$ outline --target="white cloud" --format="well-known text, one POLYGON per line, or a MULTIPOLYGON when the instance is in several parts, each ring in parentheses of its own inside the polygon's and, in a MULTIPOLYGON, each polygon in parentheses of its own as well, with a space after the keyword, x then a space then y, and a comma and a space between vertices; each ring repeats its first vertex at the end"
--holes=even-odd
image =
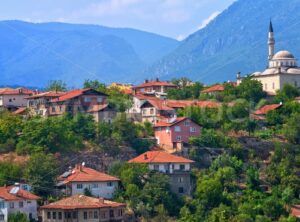
POLYGON ((221 12, 217 11, 214 12, 207 18, 203 20, 201 24, 198 28, 198 30, 203 28, 207 26, 210 22, 216 18, 221 12))

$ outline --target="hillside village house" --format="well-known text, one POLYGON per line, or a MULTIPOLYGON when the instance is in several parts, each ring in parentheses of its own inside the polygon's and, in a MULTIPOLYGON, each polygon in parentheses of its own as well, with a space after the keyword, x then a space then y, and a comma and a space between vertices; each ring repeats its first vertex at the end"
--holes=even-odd
POLYGON ((276 110, 281 108, 283 106, 280 102, 280 104, 273 104, 265 105, 259 109, 254 112, 253 113, 251 116, 253 119, 260 120, 264 120, 266 115, 267 115, 268 112, 276 110))
POLYGON ((20 212, 26 214, 29 220, 30 219, 35 219, 35 221, 38 217, 37 212, 37 201, 39 197, 27 191, 23 190, 18 186, 7 186, 9 187, 3 186, 5 187, 0 187, 0 222, 7 222, 9 214, 20 212))
POLYGON ((12 89, 10 88, 3 88, 1 89, 0 90, 0 109, 6 109, 10 111, 14 111, 21 107, 26 107, 27 105, 27 100, 24 98, 34 94, 34 93, 35 92, 29 89, 23 88, 12 89))
POLYGON ((102 198, 98 198, 90 197, 82 195, 76 195, 45 205, 40 208, 43 222, 84 222, 120 222, 124 221, 124 214, 126 206, 124 203, 121 203, 109 201, 102 198))
POLYGON ((133 95, 139 94, 150 95, 155 96, 159 98, 165 98, 165 97, 167 94, 168 89, 172 89, 177 87, 176 85, 169 82, 161 81, 158 79, 154 80, 156 81, 152 81, 144 80, 146 81, 142 84, 135 86, 132 87, 132 91, 133 95))
POLYGON ((191 179, 190 175, 191 169, 191 165, 194 161, 178 156, 170 154, 160 151, 149 151, 137 157, 128 161, 130 163, 134 163, 147 164, 150 170, 158 171, 165 174, 169 176, 170 180, 170 186, 172 191, 178 195, 191 195, 192 191, 191 179))
POLYGON ((53 91, 49 91, 47 92, 43 92, 24 98, 27 99, 27 106, 29 110, 32 115, 49 116, 49 112, 50 102, 51 100, 57 98, 62 95, 66 93, 64 92, 53 91))
MULTIPOLYGON (((269 46, 268 67, 265 71, 261 72, 256 72, 251 75, 252 78, 261 82, 263 86, 263 90, 267 92, 271 95, 271 94, 275 94, 277 90, 281 90, 285 84, 290 84, 295 86, 299 88, 300 86, 300 69, 297 65, 297 61, 293 54, 286 50, 280 51, 275 54, 275 44, 273 27, 270 21, 269 31, 268 46, 269 46)), ((238 73, 237 78, 237 83, 240 84, 243 79, 238 73)))
POLYGON ((57 186, 64 191, 67 195, 84 194, 86 188, 89 190, 93 196, 98 197, 102 197, 108 199, 112 199, 115 191, 118 189, 120 180, 117 178, 95 170, 84 166, 80 164, 77 164, 74 169, 71 169, 63 174, 58 178, 58 182, 57 186))
POLYGON ((179 117, 181 118, 177 118, 166 121, 162 121, 157 123, 154 125, 154 129, 155 137, 157 141, 157 143, 160 147, 169 152, 171 152, 182 151, 185 143, 188 143, 190 138, 200 136, 201 132, 201 127, 189 118, 183 117, 179 117))

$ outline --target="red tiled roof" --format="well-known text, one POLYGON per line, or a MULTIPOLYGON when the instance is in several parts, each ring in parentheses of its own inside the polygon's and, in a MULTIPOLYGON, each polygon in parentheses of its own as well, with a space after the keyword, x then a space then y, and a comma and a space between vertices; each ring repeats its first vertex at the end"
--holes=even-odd
POLYGON ((8 187, 0 187, 0 198, 1 198, 8 201, 21 200, 37 200, 41 198, 31 193, 21 189, 18 190, 16 194, 11 194, 10 192, 15 186, 10 186, 8 187))
POLYGON ((186 117, 178 117, 175 121, 171 122, 166 122, 169 120, 163 121, 156 123, 154 127, 167 127, 172 126, 178 123, 187 119, 189 118, 186 117))
POLYGON ((175 108, 183 108, 192 106, 196 106, 202 108, 217 108, 221 106, 221 104, 217 102, 211 101, 207 101, 193 100, 195 101, 187 100, 166 100, 166 104, 170 107, 175 108))
POLYGON ((64 178, 61 176, 60 175, 59 180, 63 180, 65 184, 71 182, 96 182, 115 181, 119 181, 119 179, 115 177, 109 175, 95 170, 94 169, 78 165, 72 170, 72 173, 68 176, 64 178))
POLYGON ((202 93, 206 93, 215 92, 224 91, 224 88, 226 88, 222 85, 216 85, 212 86, 202 91, 202 93))
POLYGON ((31 99, 45 97, 58 97, 64 94, 65 94, 65 92, 53 91, 47 91, 49 92, 45 92, 39 93, 25 98, 27 99, 31 99))
POLYGON ((291 208, 291 214, 292 216, 300 218, 300 205, 293 205, 291 208))
POLYGON ((87 111, 88 113, 99 112, 107 108, 108 107, 110 106, 107 104, 102 104, 100 105, 94 105, 89 109, 87 111))
POLYGON ((146 87, 159 86, 178 87, 174 84, 169 82, 159 81, 151 81, 135 86, 131 87, 134 88, 142 88, 146 87))
POLYGON ((153 106, 159 110, 169 111, 173 111, 174 109, 170 107, 166 104, 166 101, 158 99, 159 98, 148 98, 147 101, 153 106))
POLYGON ((18 108, 15 112, 14 110, 14 114, 23 114, 25 112, 27 108, 25 107, 22 107, 18 108))
POLYGON ((104 208, 125 207, 126 205, 127 204, 105 200, 102 198, 98 198, 90 197, 82 195, 73 195, 75 196, 68 197, 41 207, 41 209, 91 209, 104 208))
POLYGON ((149 151, 136 157, 128 161, 130 163, 192 163, 195 162, 191 160, 186 158, 174 155, 161 151, 149 151))
POLYGON ((26 88, 19 88, 15 89, 7 88, 3 88, 5 89, 0 89, 0 95, 30 95, 34 93, 34 91, 26 88))
POLYGON ((75 98, 79 96, 84 94, 86 92, 92 90, 96 92, 100 93, 104 95, 107 95, 103 93, 90 88, 85 88, 87 89, 80 89, 74 90, 67 92, 59 97, 51 100, 51 102, 60 102, 75 98))
POLYGON ((278 109, 279 108, 283 105, 281 104, 272 104, 270 105, 266 105, 262 107, 254 112, 255 115, 266 115, 269 111, 278 109))

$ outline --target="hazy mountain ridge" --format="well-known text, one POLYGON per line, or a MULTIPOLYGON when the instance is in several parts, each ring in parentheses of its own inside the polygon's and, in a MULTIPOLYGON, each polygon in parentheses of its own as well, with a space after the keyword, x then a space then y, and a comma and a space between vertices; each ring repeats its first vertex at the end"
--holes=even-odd
POLYGON ((141 76, 136 75, 148 65, 170 52, 177 47, 178 41, 150 33, 132 29, 120 28, 109 28, 101 26, 91 25, 79 25, 59 23, 48 23, 36 24, 17 21, 4 21, 0 23, 0 72, 2 76, 0 84, 39 85, 45 85, 50 79, 61 79, 77 87, 84 79, 98 79, 105 82, 120 81, 126 82, 140 80, 141 76))
POLYGON ((144 72, 149 74, 152 73, 165 78, 177 77, 181 75, 187 76, 193 79, 211 83, 224 81, 235 78, 235 74, 239 71, 245 74, 264 69, 267 64, 267 45, 268 25, 271 17, 274 25, 276 44, 276 51, 283 49, 290 50, 296 57, 300 57, 300 23, 298 22, 300 17, 300 0, 294 0, 289 1, 279 0, 260 0, 256 1, 248 0, 239 0, 222 13, 205 28, 193 34, 183 41, 179 47, 173 52, 144 72))

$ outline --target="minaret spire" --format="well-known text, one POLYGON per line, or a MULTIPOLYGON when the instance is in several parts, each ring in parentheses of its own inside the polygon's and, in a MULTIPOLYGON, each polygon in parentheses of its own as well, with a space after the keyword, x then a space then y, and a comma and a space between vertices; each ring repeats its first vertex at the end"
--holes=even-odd
POLYGON ((275 45, 274 32, 272 22, 270 19, 269 30, 268 38, 269 54, 268 59, 271 60, 273 58, 275 49, 275 45))

